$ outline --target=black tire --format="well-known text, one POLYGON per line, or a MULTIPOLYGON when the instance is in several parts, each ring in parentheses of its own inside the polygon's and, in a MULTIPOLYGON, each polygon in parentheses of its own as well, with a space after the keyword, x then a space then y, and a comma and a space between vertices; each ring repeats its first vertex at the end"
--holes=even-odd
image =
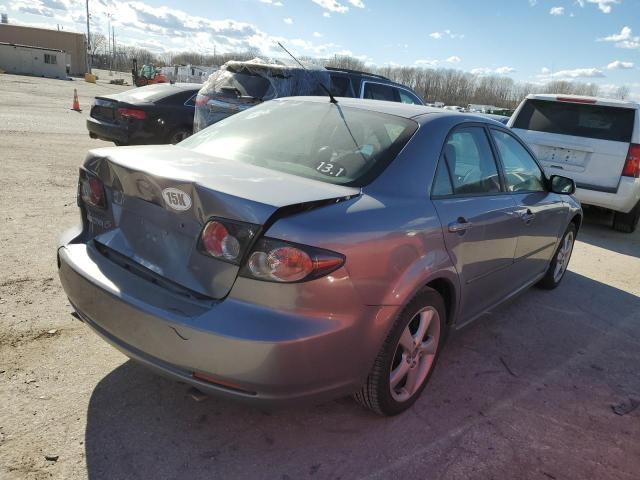
POLYGON ((546 272, 544 277, 538 282, 537 286, 541 288, 549 290, 554 289, 560 284, 565 275, 572 252, 577 232, 576 226, 573 222, 569 224, 562 238, 546 272), (559 276, 555 273, 558 267, 559 257, 563 251, 566 239, 570 235, 572 236, 571 243, 571 248, 568 253, 568 258, 564 258, 564 253, 560 261, 566 261, 559 276))
MULTIPOLYGON (((446 309, 441 295, 433 289, 425 288, 414 297, 405 307, 397 318, 386 339, 363 386, 354 396, 355 400, 365 407, 383 416, 397 415, 411 407, 422 393, 434 370, 439 356, 447 336, 446 309), (394 363, 397 359, 398 349, 402 348, 399 343, 403 332, 417 319, 419 314, 426 309, 437 312, 437 318, 433 316, 431 322, 438 322, 438 337, 434 354, 429 364, 426 376, 414 392, 405 401, 399 401, 392 395, 390 377, 394 363)), ((429 338, 427 330, 424 338, 429 338)), ((399 361, 404 362, 404 356, 399 361)))
POLYGON ((630 212, 626 213, 619 212, 615 212, 614 215, 613 226, 614 230, 619 231, 625 233, 633 233, 636 229, 637 226, 640 219, 640 201, 630 212))
POLYGON ((175 129, 168 135, 167 140, 168 144, 176 144, 183 140, 192 135, 193 130, 185 127, 180 127, 175 129))

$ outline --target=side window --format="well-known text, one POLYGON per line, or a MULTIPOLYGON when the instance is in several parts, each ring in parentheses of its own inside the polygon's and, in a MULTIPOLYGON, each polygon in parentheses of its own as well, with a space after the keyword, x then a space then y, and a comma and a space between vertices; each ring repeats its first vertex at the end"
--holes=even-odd
POLYGON ((507 187, 507 190, 511 192, 538 191, 545 191, 544 182, 544 175, 528 151, 511 135, 505 132, 492 129, 492 135, 496 144, 497 149, 503 164, 507 187))
POLYGON ((422 104, 417 97, 413 95, 408 92, 401 89, 398 89, 399 96, 400 100, 401 103, 422 105, 422 104))
POLYGON ((331 90, 334 95, 340 97, 354 97, 351 81, 348 77, 340 75, 331 75, 331 90))
POLYGON ((453 194, 452 186, 451 182, 450 177, 444 156, 442 156, 438 164, 436 171, 433 185, 431 194, 434 196, 444 196, 453 194))
POLYGON ((480 194, 497 193, 501 190, 498 172, 489 141, 483 128, 479 127, 464 127, 456 130, 451 134, 444 147, 444 154, 455 194, 480 194))
POLYGON ((380 100, 389 101, 398 101, 395 95, 396 94, 395 89, 389 86, 375 83, 370 83, 365 83, 364 92, 363 98, 368 99, 380 100))

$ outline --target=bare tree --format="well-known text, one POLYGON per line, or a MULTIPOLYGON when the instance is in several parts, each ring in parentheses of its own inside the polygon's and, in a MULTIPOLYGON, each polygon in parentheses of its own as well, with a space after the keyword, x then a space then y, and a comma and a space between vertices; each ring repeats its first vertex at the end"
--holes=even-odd
POLYGON ((620 100, 626 100, 629 98, 631 91, 630 87, 628 85, 619 86, 615 93, 615 98, 619 99, 620 100))

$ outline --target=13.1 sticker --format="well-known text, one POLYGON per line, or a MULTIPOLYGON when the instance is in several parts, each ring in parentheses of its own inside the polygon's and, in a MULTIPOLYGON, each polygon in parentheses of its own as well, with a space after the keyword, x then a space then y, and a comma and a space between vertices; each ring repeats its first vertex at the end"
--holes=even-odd
POLYGON ((346 169, 342 166, 336 163, 327 162, 321 161, 316 168, 316 170, 325 175, 330 176, 336 177, 343 176, 347 174, 346 169))

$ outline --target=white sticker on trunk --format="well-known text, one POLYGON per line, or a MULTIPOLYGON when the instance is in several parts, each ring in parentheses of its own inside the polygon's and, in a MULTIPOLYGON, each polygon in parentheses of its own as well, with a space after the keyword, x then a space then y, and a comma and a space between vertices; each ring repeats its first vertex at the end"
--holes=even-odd
POLYGON ((190 196, 182 190, 175 188, 165 188, 162 192, 165 203, 171 208, 175 210, 182 211, 186 211, 191 207, 192 203, 190 196))

